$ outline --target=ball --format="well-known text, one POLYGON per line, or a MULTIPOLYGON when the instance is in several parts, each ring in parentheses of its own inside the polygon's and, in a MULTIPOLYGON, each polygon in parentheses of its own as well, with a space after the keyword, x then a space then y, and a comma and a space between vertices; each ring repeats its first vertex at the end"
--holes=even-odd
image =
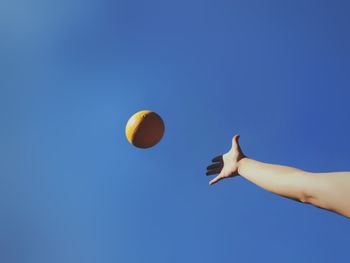
POLYGON ((161 117, 156 113, 152 111, 148 110, 144 110, 136 113, 129 119, 126 125, 126 136, 128 141, 133 145, 139 148, 143 148, 143 149, 152 147, 156 145, 163 137, 165 128, 164 123, 161 117))

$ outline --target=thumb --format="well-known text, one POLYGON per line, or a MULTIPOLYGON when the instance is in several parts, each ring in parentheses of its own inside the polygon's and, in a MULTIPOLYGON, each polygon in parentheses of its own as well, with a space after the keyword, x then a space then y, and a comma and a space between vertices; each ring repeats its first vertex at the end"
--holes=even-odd
POLYGON ((240 136, 241 135, 238 134, 234 135, 234 136, 232 140, 232 148, 237 147, 235 146, 239 146, 239 142, 240 136))
POLYGON ((244 157, 245 157, 245 156, 241 148, 239 143, 240 135, 237 134, 233 137, 232 142, 232 146, 231 150, 233 151, 237 151, 240 157, 240 159, 244 157))

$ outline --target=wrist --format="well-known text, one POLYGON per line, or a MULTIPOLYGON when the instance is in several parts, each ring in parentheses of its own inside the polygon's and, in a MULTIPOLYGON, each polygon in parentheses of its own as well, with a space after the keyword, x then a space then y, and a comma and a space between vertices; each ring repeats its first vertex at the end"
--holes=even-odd
POLYGON ((240 176, 243 169, 244 164, 248 158, 247 156, 243 155, 239 158, 237 165, 238 165, 238 167, 237 171, 240 176))

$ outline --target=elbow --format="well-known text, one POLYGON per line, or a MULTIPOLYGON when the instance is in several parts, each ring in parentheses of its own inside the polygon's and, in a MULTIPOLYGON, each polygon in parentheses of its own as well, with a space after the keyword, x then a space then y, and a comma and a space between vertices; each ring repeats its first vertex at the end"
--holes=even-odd
POLYGON ((305 192, 307 191, 302 191, 302 192, 299 196, 298 201, 302 203, 309 204, 314 204, 315 202, 315 197, 309 193, 305 192))
POLYGON ((320 208, 327 209, 329 209, 327 202, 327 198, 324 198, 329 195, 329 185, 325 179, 326 179, 322 174, 305 172, 303 175, 304 177, 304 187, 303 187, 299 197, 299 201, 306 204, 310 204, 320 208))
POLYGON ((300 201, 302 203, 315 205, 316 202, 317 204, 317 190, 314 188, 317 186, 318 182, 319 181, 317 177, 310 173, 306 172, 305 172, 301 175, 303 175, 303 186, 298 196, 298 201, 300 201))
POLYGON ((306 204, 310 204, 316 207, 334 212, 344 216, 350 218, 350 204, 349 206, 350 196, 346 194, 348 193, 348 188, 342 186, 350 181, 338 181, 334 174, 324 173, 304 173, 303 176, 304 181, 303 186, 296 199, 301 202, 306 204))

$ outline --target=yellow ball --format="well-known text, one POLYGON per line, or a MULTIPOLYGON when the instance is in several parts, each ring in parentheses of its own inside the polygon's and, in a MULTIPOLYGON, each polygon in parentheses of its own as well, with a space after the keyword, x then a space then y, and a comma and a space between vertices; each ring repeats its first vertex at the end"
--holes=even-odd
POLYGON ((143 110, 136 113, 128 120, 126 127, 126 136, 129 142, 133 145, 139 148, 149 148, 157 144, 162 138, 165 130, 164 123, 161 117, 156 113, 152 111, 147 110, 143 110))

